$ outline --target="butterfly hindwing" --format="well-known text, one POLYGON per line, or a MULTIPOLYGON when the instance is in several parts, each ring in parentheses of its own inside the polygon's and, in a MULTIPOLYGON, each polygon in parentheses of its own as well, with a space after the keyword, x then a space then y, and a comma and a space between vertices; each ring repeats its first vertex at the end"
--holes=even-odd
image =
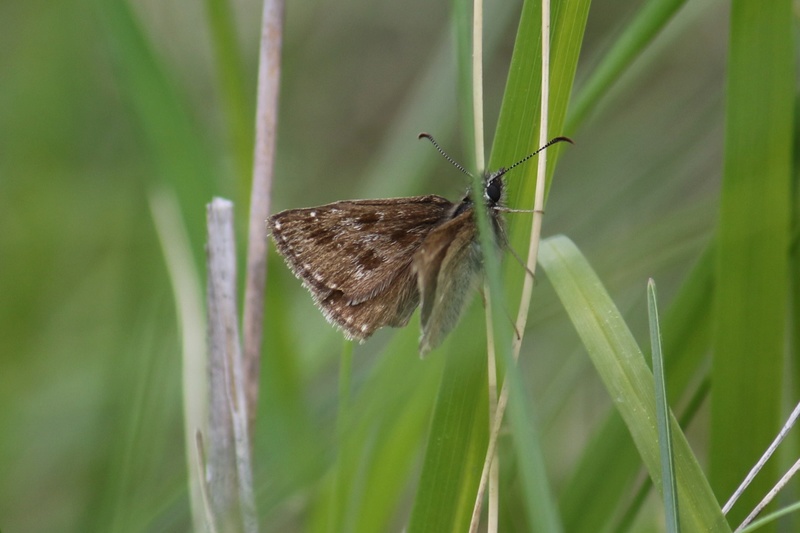
POLYGON ((456 325, 468 298, 471 294, 482 269, 482 259, 477 241, 476 226, 471 220, 473 213, 470 209, 432 231, 420 247, 414 259, 414 263, 421 300, 421 321, 420 354, 424 355, 441 343, 444 338, 456 325))

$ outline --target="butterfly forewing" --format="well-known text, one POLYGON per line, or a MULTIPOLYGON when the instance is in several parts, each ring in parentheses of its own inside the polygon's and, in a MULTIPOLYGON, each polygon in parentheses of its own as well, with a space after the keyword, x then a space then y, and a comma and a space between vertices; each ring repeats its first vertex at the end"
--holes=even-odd
POLYGON ((442 224, 453 210, 454 204, 445 198, 430 195, 407 198, 345 201, 312 208, 287 210, 269 218, 269 226, 277 247, 297 277, 302 280, 329 321, 341 327, 352 338, 365 339, 381 326, 404 326, 420 299, 411 265, 415 253, 432 229, 442 224))

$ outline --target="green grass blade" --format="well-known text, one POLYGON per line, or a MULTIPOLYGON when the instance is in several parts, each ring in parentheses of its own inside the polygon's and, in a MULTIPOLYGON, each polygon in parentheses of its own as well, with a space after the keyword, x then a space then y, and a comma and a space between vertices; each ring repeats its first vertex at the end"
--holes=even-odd
MULTIPOLYGON (((492 298, 491 317, 494 334, 494 347, 498 357, 506 367, 505 380, 509 389, 508 414, 523 491, 524 508, 532 531, 563 531, 554 497, 549 486, 543 454, 532 414, 527 406, 530 405, 512 355, 511 332, 503 315, 507 305, 504 296, 499 259, 493 253, 484 253, 484 261, 487 283, 492 298)), ((511 73, 520 57, 539 57, 538 64, 530 62, 526 64, 526 77, 539 88, 541 84, 541 6, 535 2, 529 1, 524 3, 512 61, 511 73)), ((484 210, 476 210, 482 250, 494 250, 495 244, 487 215, 484 210)), ((473 181, 473 194, 476 205, 483 203, 481 181, 477 175, 473 181)), ((514 93, 512 89, 513 73, 509 78, 505 98, 514 93)))
MULTIPOLYGON (((459 136, 465 153, 464 160, 467 167, 479 171, 483 170, 474 167, 476 159, 475 149, 473 91, 472 81, 473 73, 472 62, 473 58, 472 47, 473 39, 472 32, 473 0, 453 0, 452 4, 453 22, 456 42, 458 98, 459 136)), ((485 42, 489 40, 487 35, 482 41, 485 42)))
POLYGON ((758 531, 762 531, 762 529, 765 525, 776 521, 783 516, 800 511, 800 502, 797 502, 760 518, 754 521, 745 528, 741 530, 741 533, 753 533, 758 531))
MULTIPOLYGON (((490 160, 490 169, 505 166, 538 148, 541 88, 541 7, 538 2, 525 2, 523 9, 490 160)), ((525 510, 531 527, 537 531, 559 531, 564 529, 550 488, 538 434, 525 389, 517 372, 513 370, 506 373, 509 389, 509 413, 519 474, 522 481, 525 510)), ((589 2, 556 2, 551 4, 551 47, 550 68, 549 137, 560 135, 573 82, 588 13, 589 2)), ((506 368, 512 368, 508 324, 502 309, 514 309, 505 302, 518 303, 515 298, 504 298, 509 294, 521 294, 519 269, 509 270, 505 278, 505 293, 501 291, 499 265, 494 265, 491 257, 486 257, 487 276, 493 296, 493 321, 498 355, 504 358, 506 368)), ((523 165, 516 177, 509 177, 511 205, 532 204, 536 185, 536 164, 523 165)), ((510 244, 518 250, 526 250, 530 225, 527 217, 516 231, 514 225, 522 219, 510 219, 510 244)), ((548 148, 548 176, 552 176, 560 146, 548 148)))
MULTIPOLYGON (((523 12, 497 127, 493 141, 489 168, 494 169, 509 165, 538 148, 538 133, 540 110, 540 57, 541 53, 540 10, 538 5, 526 3, 523 12)), ((551 68, 549 129, 551 137, 562 135, 567 106, 571 92, 590 3, 590 1, 554 1, 551 10, 551 68)), ((510 191, 509 203, 513 206, 522 205, 521 198, 532 205, 535 187, 536 164, 527 164, 512 172, 508 179, 510 191)), ((548 161, 551 175, 558 154, 565 145, 556 145, 548 149, 548 161)))
MULTIPOLYGON (((711 415, 710 477, 719 499, 727 499, 760 456, 780 426, 788 287, 789 209, 795 72, 793 50, 791 1, 783 0, 764 2, 757 0, 737 0, 732 3, 728 68, 724 168, 717 238, 717 281, 711 415)), ((739 523, 759 501, 777 475, 777 463, 769 464, 729 514, 731 523, 739 523)))
MULTIPOLYGON (((602 284, 577 248, 567 238, 560 236, 544 241, 539 259, 546 272, 602 379, 614 404, 624 419, 638 452, 655 484, 660 484, 661 477, 655 407, 655 399, 652 388, 653 377, 634 339, 602 284)), ((672 419, 681 527, 687 531, 729 531, 718 504, 680 428, 672 419)))
MULTIPOLYGON (((531 398, 526 392, 512 353, 511 338, 512 333, 503 312, 506 307, 506 299, 504 298, 499 258, 492 254, 484 254, 484 261, 489 289, 493 297, 491 317, 495 334, 495 349, 503 361, 507 370, 504 377, 509 389, 508 414, 523 491, 524 506, 531 529, 537 531, 557 533, 563 530, 555 498, 550 488, 542 449, 534 416, 529 407, 531 398)), ((495 245, 486 213, 481 210, 476 210, 480 231, 481 245, 484 250, 492 250, 495 245)), ((482 194, 474 192, 480 190, 475 182, 472 188, 476 203, 482 202, 482 194)))
MULTIPOLYGON (((509 387, 509 404, 508 411, 523 493, 523 506, 532 530, 553 532, 564 530, 548 480, 544 457, 529 400, 511 354, 510 333, 503 309, 509 309, 501 283, 500 266, 492 256, 485 259, 488 283, 493 297, 493 322, 498 356, 502 358, 507 369, 505 377, 509 387)), ((537 148, 541 93, 541 7, 538 2, 526 2, 523 8, 507 85, 492 151, 490 168, 498 168, 537 148), (515 150, 527 144, 528 149, 517 151, 513 156, 515 150)), ((551 132, 560 132, 574 76, 588 10, 588 2, 554 2, 551 8, 551 99, 549 105, 549 118, 551 132)), ((526 178, 522 187, 528 189, 526 197, 532 203, 536 184, 536 165, 530 164, 523 167, 526 178)), ((549 176, 557 160, 557 152, 551 149, 549 176)), ((490 249, 489 239, 483 239, 483 249, 490 249)), ((481 236, 488 235, 488 223, 482 229, 481 236)), ((509 289, 512 283, 505 283, 505 291, 509 289)), ((527 249, 521 244, 518 249, 527 249)))
POLYGON ((660 327, 657 302, 655 282, 650 278, 647 289, 648 301, 648 309, 655 390, 657 420, 659 439, 659 446, 662 477, 662 490, 666 519, 666 529, 668 533, 678 533, 680 529, 678 520, 677 497, 677 490, 675 481, 671 430, 669 422, 669 408, 666 391, 660 327))
POLYGON ((462 350, 450 349, 448 353, 437 399, 420 482, 408 531, 415 532, 464 531, 468 529, 472 506, 480 475, 480 469, 488 440, 488 398, 485 351, 481 350, 462 350))
MULTIPOLYGON (((541 44, 539 7, 535 4, 530 7, 526 3, 509 72, 509 76, 489 160, 489 168, 494 169, 509 165, 538 148, 540 105, 540 66, 541 44)), ((551 7, 551 58, 549 128, 551 137, 563 134, 563 126, 573 83, 590 4, 588 0, 578 1, 555 1, 551 7)), ((532 209, 536 183, 536 163, 527 163, 507 175, 508 202, 511 207, 532 209)), ((519 252, 528 249, 530 222, 529 217, 507 217, 510 246, 519 252)), ((505 267, 505 287, 510 309, 516 309, 521 290, 523 277, 517 264, 510 260, 505 267)), ((548 148, 548 181, 552 176, 560 153, 566 142, 548 148)))

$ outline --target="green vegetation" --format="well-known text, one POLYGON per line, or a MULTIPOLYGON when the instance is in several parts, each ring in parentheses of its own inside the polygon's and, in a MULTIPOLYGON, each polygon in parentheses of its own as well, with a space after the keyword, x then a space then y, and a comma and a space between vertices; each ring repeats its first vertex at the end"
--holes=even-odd
MULTIPOLYGON (((660 321, 681 527, 687 532, 719 524, 719 510, 798 400, 797 348, 800 335, 800 199, 796 168, 796 25, 789 0, 576 2, 554 1, 550 136, 569 135, 576 143, 551 149, 543 253, 507 423, 500 440, 500 531, 525 531, 556 519, 565 532, 664 531, 652 383, 648 357, 647 278, 658 282, 660 321)), ((181 362, 183 334, 151 206, 154 195, 177 207, 189 261, 179 278, 204 293, 205 204, 216 194, 235 201, 240 253, 244 259, 260 8, 252 3, 181 3, 68 0, 0 3, 0 417, 0 528, 5 532, 186 531, 192 528, 183 417, 181 362)), ((463 531, 468 523, 488 435, 484 315, 478 296, 446 344, 421 361, 417 355, 418 320, 343 351, 341 335, 330 327, 276 255, 270 254, 261 387, 254 451, 256 496, 262 531, 463 531)), ((413 0, 409 2, 292 3, 287 8, 274 210, 346 199, 436 193, 456 200, 468 184, 416 134, 426 130, 470 168, 470 112, 464 102, 465 31, 454 32, 471 8, 413 0)), ((539 89, 538 3, 487 3, 485 21, 486 137, 491 168, 510 164, 537 147, 539 89)), ((733 509, 729 523, 735 527, 796 457, 789 451, 773 459, 733 509)), ((506 302, 496 321, 507 345, 524 271, 508 254, 498 272, 506 302)), ((508 174, 510 205, 529 209, 535 184, 534 161, 508 174)), ((512 246, 524 256, 530 215, 508 214, 512 246)), ((796 512, 761 531, 797 531, 796 512)))

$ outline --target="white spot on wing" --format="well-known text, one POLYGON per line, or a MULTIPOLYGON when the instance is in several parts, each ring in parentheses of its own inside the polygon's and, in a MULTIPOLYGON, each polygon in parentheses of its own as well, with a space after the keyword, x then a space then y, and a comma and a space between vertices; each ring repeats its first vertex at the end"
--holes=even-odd
POLYGON ((281 225, 279 221, 276 220, 274 223, 274 227, 276 230, 280 230, 281 229, 281 225))
POLYGON ((312 210, 313 211, 310 211, 309 215, 311 216, 309 217, 315 218, 317 214, 316 211, 312 210))
POLYGON ((360 328, 360 329, 362 332, 366 332, 368 328, 367 324, 363 324, 360 328))

